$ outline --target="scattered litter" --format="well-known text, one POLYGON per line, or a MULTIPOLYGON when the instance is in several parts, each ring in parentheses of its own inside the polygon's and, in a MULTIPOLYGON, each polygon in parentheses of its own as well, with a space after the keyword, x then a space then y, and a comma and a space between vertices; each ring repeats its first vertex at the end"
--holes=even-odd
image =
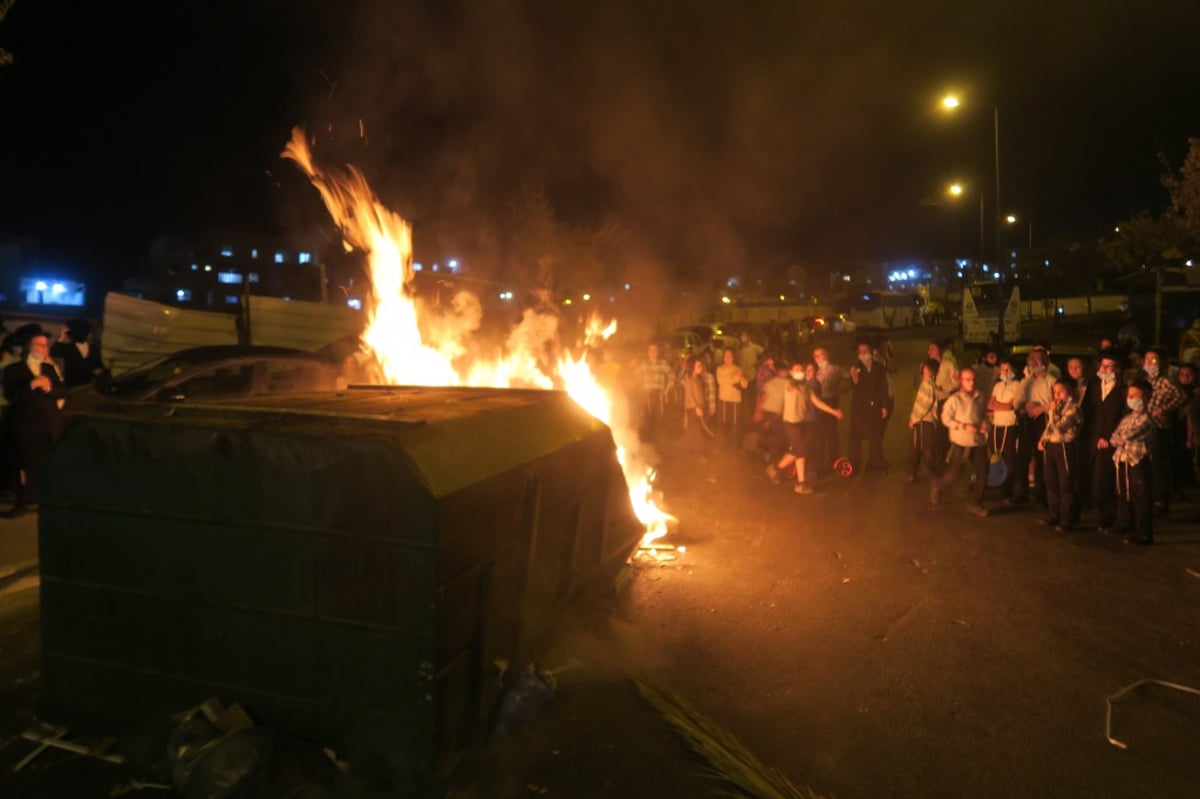
POLYGON ((92 745, 67 740, 68 728, 44 724, 39 724, 19 734, 21 739, 39 744, 36 748, 14 766, 13 772, 20 771, 47 749, 54 748, 120 765, 125 763, 124 756, 108 752, 116 741, 111 738, 99 739, 92 745))
POLYGON ((851 578, 849 577, 843 577, 842 582, 843 583, 849 583, 851 578))
POLYGON ((1200 573, 1190 568, 1185 568, 1185 572, 1194 577, 1200 578, 1200 573))
POLYGON ((918 558, 911 558, 910 561, 916 568, 921 569, 921 564, 918 558))
POLYGON ((964 626, 972 626, 968 622, 960 619, 952 619, 952 622, 964 626))
POLYGON ((1112 703, 1129 692, 1143 685, 1150 684, 1156 684, 1176 690, 1200 696, 1200 689, 1193 688, 1175 683, 1154 679, 1143 679, 1132 683, 1106 699, 1106 738, 1108 742, 1122 749, 1128 749, 1127 745, 1113 737, 1112 730, 1112 703))
POLYGON ((839 561, 842 560, 842 555, 839 551, 835 550, 835 556, 839 561))
POLYGON ((133 779, 128 782, 116 786, 111 789, 108 794, 109 797, 121 796, 130 793, 143 790, 158 790, 169 791, 173 790, 171 785, 162 783, 150 782, 144 781, 137 779, 133 779))

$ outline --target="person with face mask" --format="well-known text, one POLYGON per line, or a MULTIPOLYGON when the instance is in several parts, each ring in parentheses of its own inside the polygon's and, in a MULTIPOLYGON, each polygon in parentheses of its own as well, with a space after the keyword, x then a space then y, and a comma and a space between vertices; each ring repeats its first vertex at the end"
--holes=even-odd
POLYGON ((931 359, 922 364, 922 381, 917 390, 908 423, 911 433, 910 456, 906 482, 911 483, 916 481, 920 463, 924 458, 926 468, 932 478, 936 478, 939 473, 938 462, 934 455, 934 445, 938 421, 935 379, 939 363, 931 359))
POLYGON ((66 388, 58 369, 49 357, 49 342, 46 333, 37 325, 27 325, 17 331, 18 340, 22 342, 23 359, 4 368, 3 376, 3 392, 8 404, 4 422, 4 450, 10 461, 6 466, 6 477, 15 483, 17 491, 16 503, 7 515, 15 516, 37 508, 36 472, 40 462, 60 436, 62 429, 61 403, 66 397, 66 388))
POLYGON ((861 340, 857 347, 857 363, 849 369, 853 385, 848 450, 855 472, 859 472, 864 464, 861 459, 863 444, 867 445, 870 458, 865 467, 885 472, 888 467, 883 455, 882 440, 888 410, 888 397, 887 380, 884 367, 875 360, 870 343, 861 340))
POLYGON ((813 421, 816 413, 825 413, 840 418, 842 412, 824 403, 808 383, 809 375, 806 365, 815 373, 815 367, 803 364, 793 364, 790 370, 790 378, 786 389, 782 418, 788 443, 788 450, 778 462, 767 466, 767 477, 776 484, 781 483, 780 474, 790 467, 795 467, 796 482, 793 489, 795 493, 805 495, 813 493, 813 488, 809 485, 806 464, 811 444, 813 421))
POLYGON ((1172 420, 1186 402, 1186 397, 1181 389, 1165 374, 1167 360, 1165 350, 1154 348, 1146 352, 1143 363, 1143 370, 1152 392, 1146 403, 1148 411, 1157 432, 1151 444, 1150 454, 1155 513, 1162 515, 1168 514, 1170 498, 1174 490, 1174 477, 1169 454, 1173 448, 1172 435, 1173 431, 1172 420))
POLYGON ((1153 476, 1149 461, 1150 446, 1155 433, 1155 427, 1147 408, 1147 399, 1153 394, 1150 385, 1144 381, 1138 381, 1128 387, 1126 401, 1129 412, 1121 420, 1111 438, 1116 475, 1117 511, 1117 526, 1127 532, 1125 542, 1143 545, 1153 545, 1152 481, 1153 476))
POLYGON ((1120 356, 1113 350, 1101 351, 1096 375, 1092 379, 1085 399, 1085 414, 1088 418, 1087 434, 1083 441, 1084 457, 1090 471, 1090 497, 1098 515, 1098 524, 1101 532, 1111 533, 1115 524, 1116 496, 1116 475, 1113 454, 1112 436, 1121 420, 1128 411, 1126 400, 1126 387, 1119 374, 1120 356))
POLYGON ((1005 467, 1005 478, 1000 487, 1002 497, 1007 503, 1012 499, 1014 481, 1018 471, 1017 460, 1019 432, 1017 411, 1022 395, 1021 385, 1017 380, 1011 359, 1006 358, 998 362, 997 379, 992 388, 987 404, 992 423, 989 432, 989 453, 991 458, 999 457, 1005 467))

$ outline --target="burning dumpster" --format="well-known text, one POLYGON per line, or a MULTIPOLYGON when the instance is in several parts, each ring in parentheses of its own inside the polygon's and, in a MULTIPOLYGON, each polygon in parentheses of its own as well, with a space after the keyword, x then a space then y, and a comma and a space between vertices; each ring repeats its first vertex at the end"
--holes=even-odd
POLYGON ((559 392, 447 388, 373 388, 337 393, 200 405, 143 405, 75 417, 46 467, 40 523, 44 681, 42 716, 81 728, 128 729, 217 696, 249 706, 261 722, 350 752, 381 749, 417 771, 433 771, 480 724, 490 699, 489 665, 498 656, 518 664, 536 652, 554 609, 575 593, 611 583, 636 546, 643 529, 634 514, 608 429, 559 392))

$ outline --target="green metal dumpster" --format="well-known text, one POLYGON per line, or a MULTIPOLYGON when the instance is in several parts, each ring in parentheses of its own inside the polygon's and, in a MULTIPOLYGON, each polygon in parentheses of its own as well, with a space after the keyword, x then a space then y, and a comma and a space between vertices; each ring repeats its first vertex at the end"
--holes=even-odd
POLYGON ((43 717, 79 728, 128 729, 215 697, 244 703, 260 722, 354 754, 374 750, 417 771, 436 771, 479 726, 489 701, 489 664, 498 656, 519 664, 536 651, 556 608, 577 592, 612 583, 639 541, 641 529, 633 512, 608 429, 559 392, 442 388, 374 388, 344 392, 204 405, 139 404, 75 417, 45 468, 40 519, 42 631, 44 667, 43 717))

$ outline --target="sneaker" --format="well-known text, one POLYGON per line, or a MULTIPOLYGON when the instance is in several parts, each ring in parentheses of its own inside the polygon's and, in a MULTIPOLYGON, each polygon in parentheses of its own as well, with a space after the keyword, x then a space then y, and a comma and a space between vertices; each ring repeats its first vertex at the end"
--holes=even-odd
POLYGON ((766 469, 766 473, 770 481, 775 485, 779 485, 781 481, 778 468, 773 464, 769 464, 766 469))
POLYGON ((794 488, 794 493, 802 495, 808 495, 814 493, 814 489, 807 485, 801 483, 797 483, 794 488))
POLYGON ((967 506, 967 511, 973 515, 980 517, 985 517, 989 516, 989 511, 980 504, 972 503, 967 506))

